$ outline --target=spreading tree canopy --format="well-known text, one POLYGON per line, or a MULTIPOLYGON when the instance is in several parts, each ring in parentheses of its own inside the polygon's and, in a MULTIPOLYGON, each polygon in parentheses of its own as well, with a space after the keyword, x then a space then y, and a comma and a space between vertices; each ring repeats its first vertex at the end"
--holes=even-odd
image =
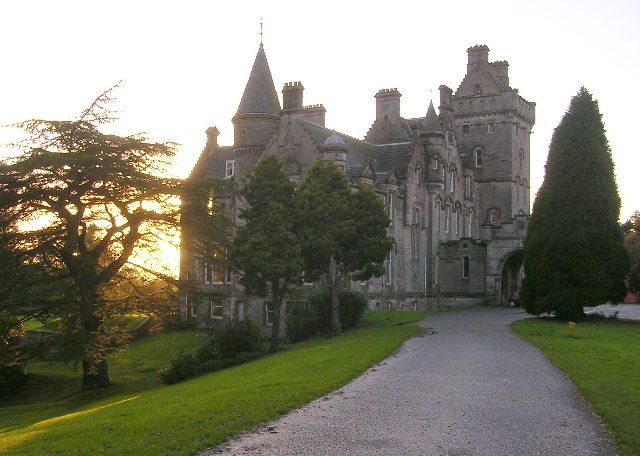
POLYGON ((117 327, 114 323, 121 315, 138 310, 145 294, 154 293, 153 301, 172 301, 166 292, 144 283, 142 272, 151 272, 159 268, 160 262, 151 254, 159 238, 165 239, 177 230, 181 211, 178 197, 182 190, 182 181, 167 176, 167 167, 175 154, 172 144, 150 142, 141 134, 119 136, 101 132, 98 127, 113 119, 108 107, 111 89, 100 95, 77 119, 68 121, 32 120, 19 124, 29 136, 20 154, 0 165, 0 203, 2 247, 10 258, 9 270, 22 279, 1 284, 0 309, 23 318, 54 316, 61 318, 60 328, 71 358, 82 363, 84 388, 103 387, 109 383, 106 355, 118 342, 117 327), (142 261, 132 261, 136 254, 147 257, 142 261))
POLYGON ((239 215, 246 223, 237 230, 231 255, 232 266, 242 271, 241 281, 248 293, 264 297, 269 291, 272 297, 273 315, 271 343, 271 352, 278 351, 280 336, 280 315, 282 300, 290 285, 300 282, 303 265, 300 242, 295 230, 297 222, 296 214, 293 210, 295 197, 295 187, 279 161, 274 157, 268 157, 261 160, 252 172, 248 181, 240 193, 245 203, 239 215))
POLYGON ((582 88, 572 100, 569 109, 554 132, 547 161, 545 179, 534 204, 524 251, 525 278, 523 285, 523 300, 528 312, 535 314, 550 312, 561 318, 574 318, 583 314, 583 307, 597 305, 609 301, 617 302, 624 296, 624 278, 628 270, 628 258, 623 246, 622 235, 618 222, 620 201, 614 175, 614 166, 597 102, 586 89, 582 88))
POLYGON ((379 277, 384 274, 384 261, 393 244, 393 240, 387 234, 389 219, 383 202, 370 187, 360 186, 352 191, 345 174, 337 165, 325 160, 317 160, 308 170, 300 189, 297 201, 297 211, 300 222, 299 229, 305 266, 305 278, 313 279, 323 275, 331 292, 332 307, 331 311, 333 331, 338 334, 341 330, 338 296, 341 284, 352 279, 366 280, 373 276, 379 277))

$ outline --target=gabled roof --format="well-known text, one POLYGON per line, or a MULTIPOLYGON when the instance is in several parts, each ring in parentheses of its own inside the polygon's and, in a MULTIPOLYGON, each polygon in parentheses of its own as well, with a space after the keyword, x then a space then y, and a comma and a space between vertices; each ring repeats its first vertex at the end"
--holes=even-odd
POLYGON ((273 81, 264 49, 261 42, 246 86, 236 114, 264 113, 262 114, 278 114, 281 110, 278 96, 273 81))
POLYGON ((432 101, 431 101, 428 108, 424 122, 424 132, 428 134, 442 134, 443 132, 439 121, 432 101))

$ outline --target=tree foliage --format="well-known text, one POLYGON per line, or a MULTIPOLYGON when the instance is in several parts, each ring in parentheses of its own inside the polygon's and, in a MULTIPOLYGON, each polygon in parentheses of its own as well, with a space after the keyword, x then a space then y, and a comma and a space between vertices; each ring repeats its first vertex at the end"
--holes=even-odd
POLYGON ((298 217, 301 221, 299 228, 305 265, 305 276, 313 280, 323 275, 331 292, 333 331, 338 334, 341 330, 339 304, 339 290, 341 285, 352 279, 365 280, 373 276, 381 276, 384 272, 383 263, 393 244, 392 239, 386 233, 389 221, 383 202, 370 187, 360 186, 353 192, 344 172, 334 164, 325 160, 317 160, 308 170, 300 189, 297 204, 298 217))
POLYGON ((59 316, 62 320, 60 326, 68 357, 82 363, 84 388, 101 387, 109 383, 106 354, 121 342, 115 321, 123 314, 140 309, 143 305, 173 302, 170 289, 160 289, 144 277, 161 266, 152 255, 159 239, 166 239, 177 231, 180 215, 178 197, 182 189, 181 180, 165 176, 174 154, 173 144, 149 142, 142 134, 119 136, 101 132, 98 127, 114 119, 107 107, 111 97, 111 89, 101 94, 76 120, 58 121, 35 119, 18 124, 29 136, 20 154, 0 166, 0 212, 2 216, 3 247, 11 256, 11 270, 25 278, 5 285, 0 304, 13 315, 32 317, 59 316), (146 255, 148 261, 131 261, 137 254, 146 255))
POLYGON ((630 259, 629 284, 630 291, 637 292, 640 288, 640 211, 636 211, 622 227, 624 235, 624 244, 630 259))
POLYGON ((245 203, 240 212, 240 216, 246 223, 237 230, 231 255, 231 261, 235 268, 241 270, 243 275, 240 280, 248 293, 264 297, 270 292, 272 296, 273 316, 271 351, 278 351, 280 336, 280 312, 283 298, 290 285, 300 281, 303 266, 300 243, 295 228, 298 221, 293 210, 295 198, 295 187, 279 161, 274 157, 268 157, 261 160, 256 166, 240 194, 245 203))
POLYGON ((620 201, 614 175, 614 167, 598 105, 587 90, 582 88, 572 100, 568 111, 554 132, 547 161, 545 179, 535 201, 524 250, 525 277, 523 287, 523 300, 529 313, 551 312, 562 318, 574 318, 582 315, 584 307, 620 300, 624 294, 624 278, 627 272, 628 260, 622 241, 622 234, 618 224, 620 201))

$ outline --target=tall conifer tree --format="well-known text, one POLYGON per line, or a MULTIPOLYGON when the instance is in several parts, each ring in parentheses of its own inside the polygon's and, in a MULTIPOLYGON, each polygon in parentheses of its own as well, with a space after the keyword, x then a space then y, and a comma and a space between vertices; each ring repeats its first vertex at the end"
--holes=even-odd
POLYGON ((583 307, 618 301, 624 296, 624 279, 628 266, 628 257, 623 246, 622 233, 618 224, 620 201, 614 175, 614 167, 598 104, 584 87, 572 100, 569 109, 554 132, 547 161, 545 179, 535 201, 524 251, 525 278, 523 288, 523 300, 528 312, 535 314, 550 312, 561 318, 576 318, 583 314, 583 307))

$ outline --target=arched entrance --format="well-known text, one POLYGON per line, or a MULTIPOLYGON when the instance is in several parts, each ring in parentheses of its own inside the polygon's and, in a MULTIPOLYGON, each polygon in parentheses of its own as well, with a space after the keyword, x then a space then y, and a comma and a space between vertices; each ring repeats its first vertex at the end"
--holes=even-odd
POLYGON ((502 263, 501 297, 502 304, 507 304, 509 298, 514 291, 520 291, 522 287, 522 280, 524 276, 523 265, 523 249, 517 249, 508 253, 505 257, 502 263))

